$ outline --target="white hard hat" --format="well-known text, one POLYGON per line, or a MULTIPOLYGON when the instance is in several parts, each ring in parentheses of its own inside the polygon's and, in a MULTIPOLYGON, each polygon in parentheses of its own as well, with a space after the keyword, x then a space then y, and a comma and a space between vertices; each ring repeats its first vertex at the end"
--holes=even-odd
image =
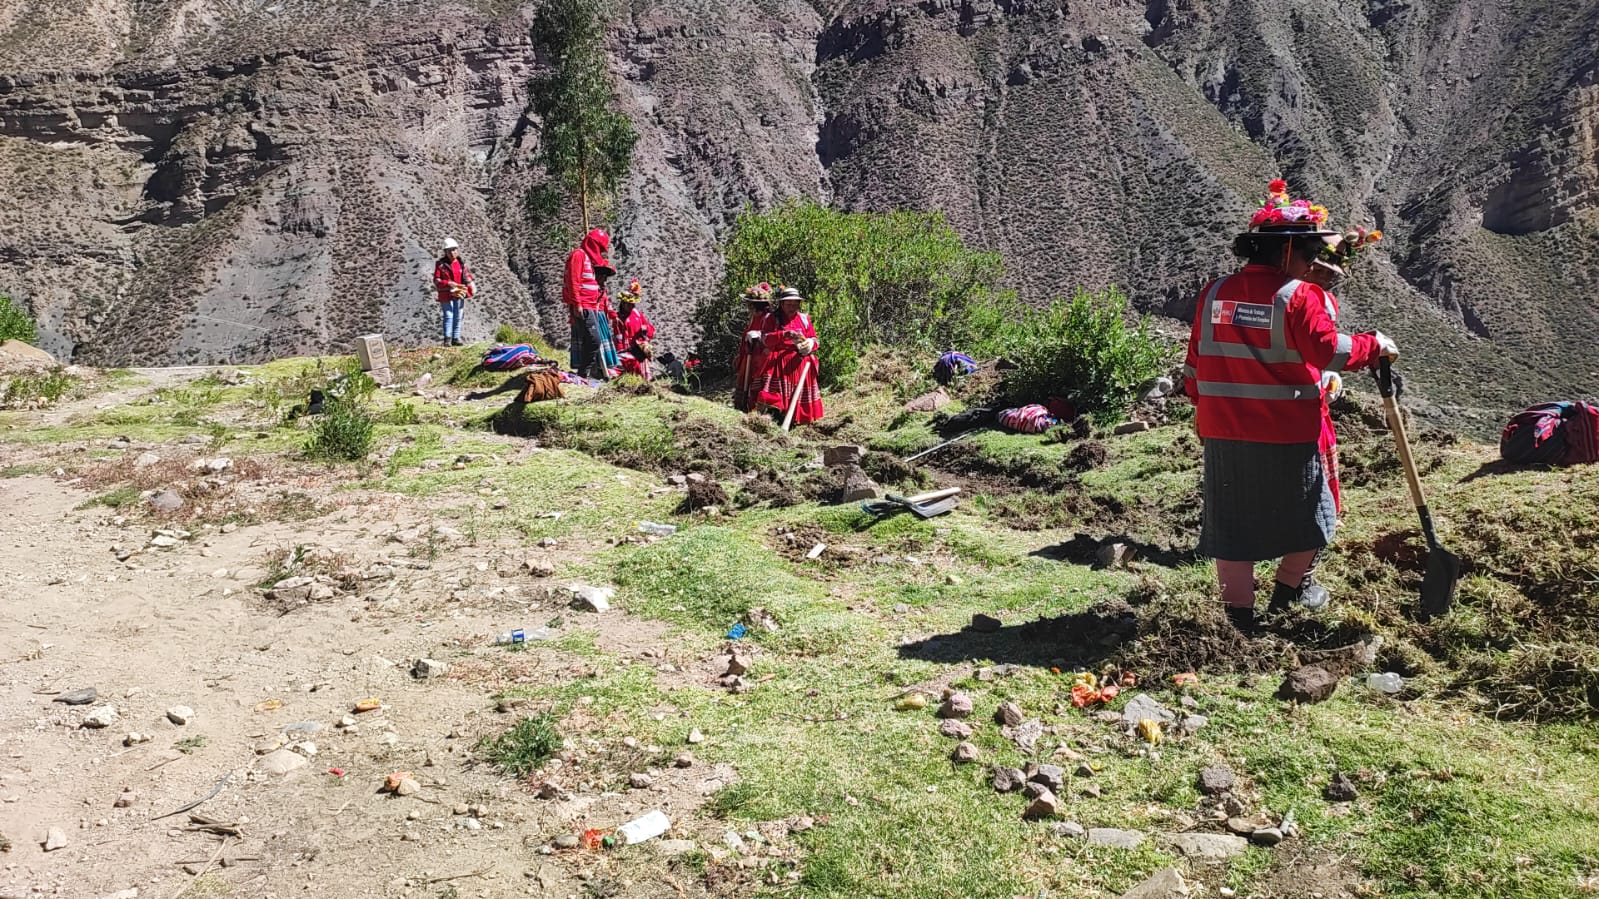
POLYGON ((446 238, 443 242, 442 247, 445 250, 456 249, 460 248, 458 242, 452 238, 446 238))

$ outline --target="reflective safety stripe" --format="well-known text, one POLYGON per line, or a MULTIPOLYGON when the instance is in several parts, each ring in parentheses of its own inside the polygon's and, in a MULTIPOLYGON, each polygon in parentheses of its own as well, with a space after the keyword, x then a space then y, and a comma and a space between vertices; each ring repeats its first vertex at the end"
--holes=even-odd
POLYGON ((1248 384, 1209 381, 1196 381, 1199 395, 1212 397, 1280 401, 1320 401, 1320 391, 1318 385, 1282 385, 1248 384))
POLYGON ((1325 371, 1340 372, 1344 370, 1349 360, 1353 347, 1352 336, 1340 333, 1337 338, 1336 349, 1325 371))
POLYGON ((1231 277, 1218 279, 1211 287, 1197 313, 1200 317, 1201 327, 1198 351, 1200 355, 1240 359, 1253 359, 1263 364, 1304 363, 1301 354, 1287 346, 1286 322, 1288 305, 1294 293, 1303 282, 1298 280, 1288 280, 1274 296, 1270 347, 1261 347, 1242 343, 1217 341, 1214 336, 1212 309, 1221 288, 1231 277))
POLYGON ((1197 371, 1192 365, 1184 365, 1182 369, 1184 376, 1188 378, 1197 378, 1197 371))

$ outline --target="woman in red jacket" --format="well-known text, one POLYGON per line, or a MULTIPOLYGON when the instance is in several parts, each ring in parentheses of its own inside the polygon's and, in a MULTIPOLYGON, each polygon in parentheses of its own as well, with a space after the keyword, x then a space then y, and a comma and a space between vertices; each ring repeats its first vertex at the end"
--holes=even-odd
POLYGON ((1249 229, 1235 240, 1233 252, 1247 262, 1240 272, 1208 283, 1199 296, 1184 371, 1184 391, 1196 406, 1196 426, 1204 444, 1204 503, 1199 551, 1214 560, 1229 619, 1246 633, 1255 629, 1255 562, 1279 559, 1270 608, 1283 610, 1301 596, 1303 580, 1318 551, 1332 540, 1337 515, 1320 453, 1323 372, 1374 367, 1380 357, 1398 358, 1397 346, 1380 332, 1341 335, 1329 315, 1324 289, 1302 280, 1325 247, 1336 244, 1343 236, 1327 227, 1327 211, 1304 200, 1290 201, 1283 180, 1271 183, 1267 202, 1252 218, 1249 229))
POLYGON ((777 299, 778 309, 766 316, 760 329, 766 357, 758 384, 758 404, 771 409, 781 418, 786 418, 789 408, 794 408, 793 423, 802 424, 821 419, 824 411, 817 382, 818 374, 815 352, 818 346, 816 330, 808 316, 799 311, 803 298, 797 289, 785 287, 779 289, 777 299))
POLYGON ((618 309, 612 317, 612 331, 615 337, 621 372, 641 375, 647 380, 651 379, 650 359, 652 355, 651 343, 655 334, 655 328, 636 306, 641 297, 642 289, 639 281, 633 278, 628 288, 618 295, 618 309))
POLYGON ((766 281, 745 290, 744 300, 748 307, 749 320, 741 334, 733 365, 735 376, 733 402, 736 410, 747 413, 753 408, 756 395, 756 383, 764 368, 766 354, 763 339, 763 327, 768 315, 774 290, 766 281))
POLYGON ((435 264, 434 281, 442 314, 442 338, 445 345, 462 346, 461 332, 465 300, 475 295, 474 279, 466 264, 459 254, 458 243, 452 238, 446 238, 443 243, 443 256, 435 264))

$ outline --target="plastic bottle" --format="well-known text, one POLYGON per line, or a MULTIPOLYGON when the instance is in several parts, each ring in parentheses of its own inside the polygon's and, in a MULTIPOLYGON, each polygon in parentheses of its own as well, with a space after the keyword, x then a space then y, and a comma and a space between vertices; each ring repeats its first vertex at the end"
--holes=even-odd
POLYGON ((628 845, 636 844, 659 836, 671 828, 671 821, 661 810, 654 810, 621 826, 617 832, 628 845))
POLYGON ((675 533, 677 529, 674 525, 645 521, 641 521, 638 525, 638 530, 643 533, 654 536, 669 536, 675 533))
POLYGON ((498 635, 495 640, 497 645, 521 644, 526 642, 526 636, 524 630, 520 629, 515 629, 498 635))
POLYGON ((1317 610, 1327 605, 1330 600, 1330 593, 1322 586, 1318 584, 1311 584, 1303 590, 1300 600, 1300 605, 1307 610, 1317 610))
POLYGON ((1403 688, 1403 679, 1399 674, 1391 672, 1384 673, 1373 673, 1368 676, 1367 681, 1368 688, 1389 694, 1396 694, 1403 688))

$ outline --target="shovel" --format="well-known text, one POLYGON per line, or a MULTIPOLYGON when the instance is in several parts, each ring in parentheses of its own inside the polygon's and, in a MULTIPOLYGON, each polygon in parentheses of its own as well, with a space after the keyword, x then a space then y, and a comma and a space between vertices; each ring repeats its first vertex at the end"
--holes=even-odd
POLYGON ((1380 362, 1378 379, 1390 429, 1394 435, 1413 501, 1418 513, 1428 548, 1427 567, 1422 587, 1417 619, 1424 622, 1447 613, 1453 604, 1462 569, 1462 561, 1458 556, 1439 545, 1434 526, 1412 455, 1395 395, 1391 360, 1385 357, 1380 362))
POLYGON ((883 501, 871 501, 862 503, 862 510, 866 513, 879 516, 891 514, 903 510, 908 510, 922 519, 933 518, 951 511, 957 505, 957 495, 961 492, 961 488, 955 487, 907 497, 888 493, 883 501))

